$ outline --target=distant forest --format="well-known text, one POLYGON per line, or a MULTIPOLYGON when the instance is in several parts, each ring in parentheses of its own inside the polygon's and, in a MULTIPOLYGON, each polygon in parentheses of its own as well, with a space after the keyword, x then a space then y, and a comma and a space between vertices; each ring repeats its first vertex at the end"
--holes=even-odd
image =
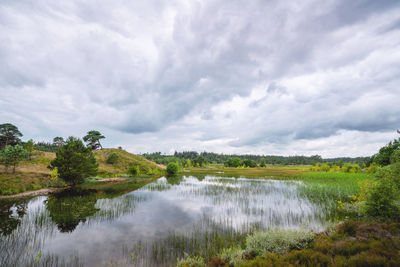
POLYGON ((224 164, 229 159, 237 158, 241 160, 252 160, 258 164, 263 161, 267 164, 288 165, 312 165, 325 162, 349 162, 361 164, 368 164, 370 157, 358 157, 352 158, 348 157, 332 158, 323 159, 320 155, 306 156, 285 156, 263 155, 258 155, 246 154, 242 155, 238 154, 221 154, 210 152, 203 152, 199 153, 195 151, 184 151, 182 152, 176 152, 172 155, 161 154, 161 152, 149 153, 142 154, 146 158, 160 164, 167 164, 170 162, 181 162, 183 163, 189 160, 193 163, 199 162, 203 162, 207 164, 224 164))
MULTIPOLYGON (((372 157, 345 157, 329 158, 323 159, 320 155, 306 156, 285 156, 263 155, 241 154, 221 154, 210 152, 203 152, 199 153, 195 151, 185 151, 181 152, 176 152, 172 155, 161 154, 161 152, 147 153, 141 154, 146 158, 157 163, 166 165, 170 162, 182 162, 183 167, 188 159, 193 164, 199 163, 199 165, 212 164, 224 164, 229 159, 237 158, 241 160, 252 160, 259 165, 264 160, 265 164, 288 165, 313 165, 318 163, 331 162, 336 162, 364 164, 368 165, 372 157)), ((35 149, 48 152, 56 152, 58 148, 56 144, 48 142, 39 142, 35 144, 35 149)))

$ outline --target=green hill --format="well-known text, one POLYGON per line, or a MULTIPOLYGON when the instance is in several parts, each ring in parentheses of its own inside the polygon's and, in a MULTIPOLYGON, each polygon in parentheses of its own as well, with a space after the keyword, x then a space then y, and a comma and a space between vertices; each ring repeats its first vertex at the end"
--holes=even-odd
POLYGON ((118 149, 103 149, 95 151, 95 155, 96 159, 99 164, 99 170, 98 172, 100 176, 109 177, 113 177, 124 174, 127 174, 130 166, 136 166, 139 170, 139 175, 158 175, 162 174, 165 167, 164 165, 160 165, 148 160, 143 157, 138 155, 132 154, 126 151, 118 149), (107 163, 107 158, 113 153, 117 155, 117 161, 113 164, 107 163))
MULTIPOLYGON (((34 151, 34 152, 30 161, 27 160, 20 163, 16 169, 16 173, 12 173, 10 169, 6 173, 4 166, 0 164, 0 195, 8 195, 17 194, 22 192, 57 186, 64 184, 57 181, 50 181, 50 175, 51 171, 47 168, 51 160, 55 158, 55 153, 39 151, 34 151)), ((117 177, 127 174, 130 166, 136 166, 139 171, 139 175, 162 175, 164 172, 165 166, 157 164, 148 160, 141 156, 133 154, 123 150, 115 149, 102 149, 94 152, 97 161, 99 165, 98 175, 102 177, 117 177), (107 157, 113 153, 117 154, 117 161, 113 164, 107 163, 107 157)))

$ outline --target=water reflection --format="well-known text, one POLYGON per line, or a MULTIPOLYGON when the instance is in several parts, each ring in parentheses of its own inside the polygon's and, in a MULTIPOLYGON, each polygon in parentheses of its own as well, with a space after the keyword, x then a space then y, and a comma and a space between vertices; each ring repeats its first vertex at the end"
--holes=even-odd
POLYGON ((15 202, 2 206, 1 216, 0 266, 14 265, 18 266, 31 265, 35 257, 41 251, 42 259, 38 264, 53 266, 63 262, 72 266, 82 262, 86 266, 121 265, 144 266, 173 266, 177 258, 182 256, 184 252, 201 255, 208 257, 224 246, 241 243, 248 232, 255 228, 279 227, 284 228, 308 228, 318 231, 326 226, 326 215, 323 207, 311 202, 298 192, 299 182, 204 176, 199 179, 195 177, 183 177, 162 178, 136 191, 120 196, 101 194, 94 192, 65 192, 47 197, 38 197, 21 203, 15 202))
POLYGON ((77 191, 75 190, 66 190, 64 191, 50 196, 46 202, 46 207, 49 212, 49 215, 52 221, 57 224, 58 229, 62 232, 73 232, 80 222, 85 222, 87 218, 93 215, 101 209, 95 207, 98 197, 95 192, 84 190, 77 191))
POLYGON ((26 214, 27 205, 26 200, 18 200, 17 202, 8 200, 3 200, 0 204, 0 235, 5 236, 11 234, 13 230, 14 230, 20 225, 22 217, 26 214))

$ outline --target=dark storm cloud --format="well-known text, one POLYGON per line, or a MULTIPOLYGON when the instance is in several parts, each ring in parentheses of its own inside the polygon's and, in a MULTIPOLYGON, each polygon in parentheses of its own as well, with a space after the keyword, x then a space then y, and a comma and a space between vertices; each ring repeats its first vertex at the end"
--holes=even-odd
POLYGON ((90 128, 105 128, 130 134, 151 133, 159 137, 166 137, 173 143, 184 136, 186 141, 216 142, 220 145, 238 147, 274 143, 290 144, 299 140, 310 140, 337 135, 343 131, 381 132, 390 130, 400 124, 398 104, 400 78, 399 63, 399 1, 246 1, 133 1, 40 1, 27 0, 23 1, 1 1, 0 6, 0 60, 1 120, 13 120, 32 132, 40 134, 41 129, 68 134, 71 128, 79 134, 90 128), (171 132, 176 125, 176 133, 171 132))

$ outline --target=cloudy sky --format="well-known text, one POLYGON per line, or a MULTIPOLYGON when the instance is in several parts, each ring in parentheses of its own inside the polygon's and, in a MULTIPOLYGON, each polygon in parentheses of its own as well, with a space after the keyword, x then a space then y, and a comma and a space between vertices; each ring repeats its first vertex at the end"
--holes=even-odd
POLYGON ((24 139, 49 140, 56 136, 83 136, 88 130, 97 129, 107 136, 103 143, 108 147, 121 146, 131 152, 170 152, 185 150, 286 155, 361 156, 374 154, 378 148, 397 136, 395 129, 400 128, 400 1, 372 0, 336 1, 304 0, 300 1, 174 0, 169 1, 153 0, 132 1, 112 0, 73 0, 65 1, 43 0, 0 0, 0 123, 10 122, 18 126, 24 135, 24 139))

